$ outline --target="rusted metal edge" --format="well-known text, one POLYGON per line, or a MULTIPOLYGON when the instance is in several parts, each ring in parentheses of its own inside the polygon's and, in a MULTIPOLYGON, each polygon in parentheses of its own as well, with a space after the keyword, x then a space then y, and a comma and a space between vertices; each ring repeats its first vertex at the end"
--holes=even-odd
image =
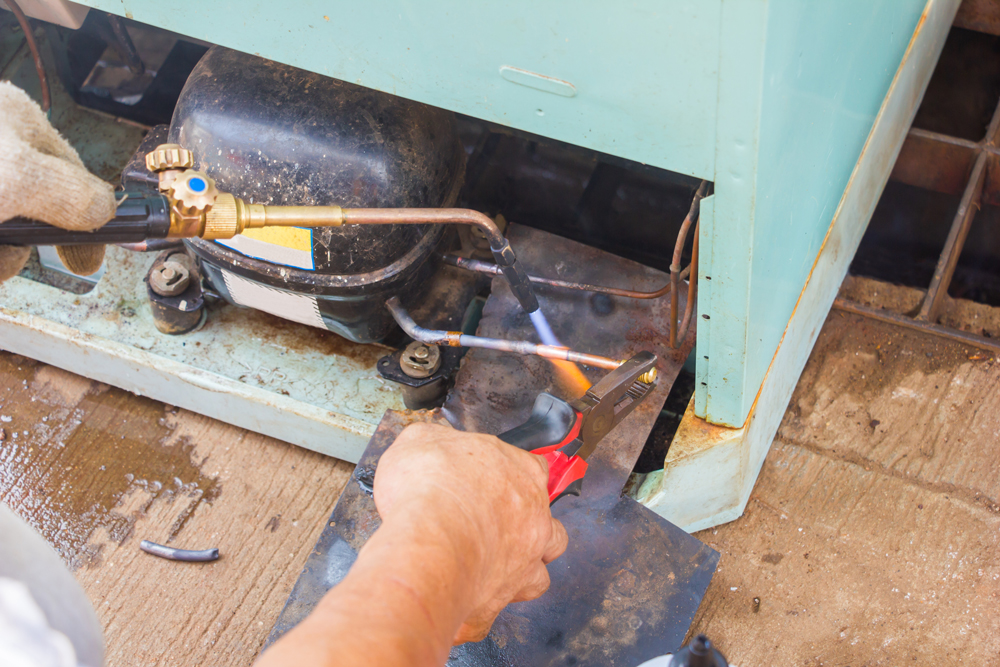
POLYGON ((1000 4, 993 0, 963 0, 954 21, 954 26, 979 32, 1000 36, 1000 4))
POLYGON ((959 195, 963 193, 978 157, 985 153, 987 160, 987 173, 982 195, 985 202, 994 205, 1000 205, 1000 149, 986 141, 975 142, 917 128, 911 128, 891 173, 891 180, 927 190, 952 195, 959 195))
POLYGON ((866 317, 910 329, 916 331, 926 333, 995 353, 1000 354, 1000 344, 982 336, 946 327, 929 322, 919 321, 891 311, 873 308, 838 297, 834 302, 833 307, 838 310, 866 317))
POLYGON ((923 321, 935 321, 951 281, 975 214, 979 208, 986 169, 986 155, 981 153, 977 158, 971 178, 964 193, 953 221, 917 318, 923 321))
POLYGON ((979 143, 914 128, 908 133, 890 176, 891 180, 927 190, 953 195, 959 195, 964 189, 977 155, 981 149, 979 143))
MULTIPOLYGON (((988 164, 988 154, 982 150, 977 156, 943 249, 930 284, 916 319, 931 322, 935 322, 951 281, 974 217, 981 205, 988 164)), ((1000 104, 998 104, 991 119, 983 146, 994 146, 1000 132, 1000 104)))

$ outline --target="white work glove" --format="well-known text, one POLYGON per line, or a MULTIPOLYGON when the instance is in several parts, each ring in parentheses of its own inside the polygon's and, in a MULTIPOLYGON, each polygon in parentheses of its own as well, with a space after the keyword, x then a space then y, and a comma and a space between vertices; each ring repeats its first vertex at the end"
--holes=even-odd
MULTIPOLYGON (((0 82, 0 179, 0 222, 21 216, 71 230, 90 230, 98 228, 115 215, 116 204, 112 185, 89 173, 73 147, 52 127, 41 108, 22 90, 7 82, 0 82)), ((99 245, 59 246, 58 253, 66 267, 78 275, 90 275, 100 268, 104 255, 104 246, 99 245)), ((0 246, 0 282, 15 275, 22 269, 30 253, 28 247, 0 246)))

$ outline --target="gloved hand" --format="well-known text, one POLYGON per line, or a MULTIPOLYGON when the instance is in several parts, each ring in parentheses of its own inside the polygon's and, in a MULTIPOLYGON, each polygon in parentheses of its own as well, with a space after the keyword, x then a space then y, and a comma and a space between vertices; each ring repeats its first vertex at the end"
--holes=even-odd
MULTIPOLYGON (((89 173, 74 149, 51 125, 39 106, 22 90, 7 82, 0 82, 0 176, 0 222, 21 216, 72 230, 90 230, 98 228, 115 215, 116 204, 112 185, 89 173)), ((99 245, 58 247, 58 252, 66 267, 78 275, 90 275, 100 268, 104 255, 104 247, 99 245)), ((0 282, 17 274, 27 260, 30 250, 26 247, 0 246, 0 282)))

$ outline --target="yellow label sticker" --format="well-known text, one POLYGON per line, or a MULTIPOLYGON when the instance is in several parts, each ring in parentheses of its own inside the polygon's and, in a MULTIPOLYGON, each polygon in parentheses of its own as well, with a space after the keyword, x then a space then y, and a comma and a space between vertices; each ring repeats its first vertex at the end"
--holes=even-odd
POLYGON ((311 251, 312 247, 311 230, 297 227, 264 227, 266 228, 248 229, 243 232, 242 236, 263 242, 293 249, 311 251))
POLYGON ((247 230, 242 234, 231 239, 217 240, 220 244, 237 251, 249 257, 296 268, 314 269, 312 246, 312 229, 297 227, 272 227, 247 230))

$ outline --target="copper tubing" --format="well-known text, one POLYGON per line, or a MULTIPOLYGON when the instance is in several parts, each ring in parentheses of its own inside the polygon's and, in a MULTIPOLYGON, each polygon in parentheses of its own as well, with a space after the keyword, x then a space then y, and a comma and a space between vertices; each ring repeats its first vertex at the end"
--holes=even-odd
POLYGON ((506 240, 492 219, 482 213, 467 209, 431 209, 409 208, 393 209, 389 208, 375 209, 346 209, 342 210, 344 224, 464 224, 478 227, 483 231, 492 249, 497 250, 506 246, 506 240))
MULTIPOLYGON (((278 226, 314 227, 352 225, 439 224, 465 224, 479 227, 488 240, 496 263, 506 278, 512 292, 524 310, 529 313, 537 311, 539 306, 529 280, 509 243, 491 218, 479 212, 467 209, 373 208, 342 208, 338 206, 270 206, 248 203, 228 193, 218 193, 213 205, 201 217, 184 215, 183 210, 171 218, 170 238, 198 236, 207 240, 230 238, 248 229, 278 226)), ((172 197, 177 198, 175 182, 172 197)))
POLYGON ((684 340, 693 314, 694 306, 696 301, 699 241, 699 232, 700 222, 695 225, 691 262, 688 268, 690 272, 690 277, 688 283, 688 291, 683 318, 677 332, 676 336, 678 344, 684 340))
MULTIPOLYGON (((707 195, 708 183, 703 180, 699 186, 693 198, 689 211, 680 228, 675 245, 670 271, 670 292, 671 296, 670 311, 669 341, 670 347, 676 349, 685 336, 693 307, 693 298, 696 293, 697 269, 695 262, 695 250, 692 251, 692 260, 689 281, 689 296, 686 306, 683 326, 683 332, 679 332, 678 321, 678 309, 679 283, 681 271, 681 259, 683 251, 691 225, 697 222, 700 216, 700 201, 707 195)), ((697 243, 697 234, 694 242, 697 243)))
POLYGON ((128 243, 118 243, 117 246, 133 252, 152 252, 184 247, 183 243, 180 239, 152 238, 140 242, 128 243))
MULTIPOLYGON (((669 283, 659 290, 648 292, 581 283, 545 278, 533 275, 528 276, 531 283, 572 290, 585 291, 635 299, 655 299, 666 295, 670 290, 669 283)), ((443 253, 438 257, 447 264, 470 271, 491 275, 497 275, 501 273, 500 267, 495 264, 480 260, 443 253)), ((690 267, 686 267, 680 274, 680 280, 685 279, 689 275, 690 267)))
POLYGON ((566 348, 536 344, 525 341, 514 341, 467 335, 460 332, 428 329, 418 325, 402 306, 397 297, 392 297, 385 304, 399 326, 412 338, 425 343, 458 347, 472 347, 490 349, 524 355, 531 355, 583 364, 588 366, 613 370, 620 366, 620 361, 604 357, 576 352, 566 348))
POLYGON ((494 258, 506 278, 512 293, 526 313, 537 312, 539 305, 530 281, 516 257, 509 243, 491 218, 479 212, 467 209, 426 209, 404 208, 402 209, 343 209, 342 214, 344 224, 463 224, 475 226, 482 230, 489 243, 494 258))
POLYGON ((30 25, 26 16, 16 1, 17 0, 4 0, 5 4, 14 14, 24 34, 34 61, 41 89, 42 101, 41 109, 45 112, 49 112, 51 105, 51 97, 50 90, 42 59, 30 25))

